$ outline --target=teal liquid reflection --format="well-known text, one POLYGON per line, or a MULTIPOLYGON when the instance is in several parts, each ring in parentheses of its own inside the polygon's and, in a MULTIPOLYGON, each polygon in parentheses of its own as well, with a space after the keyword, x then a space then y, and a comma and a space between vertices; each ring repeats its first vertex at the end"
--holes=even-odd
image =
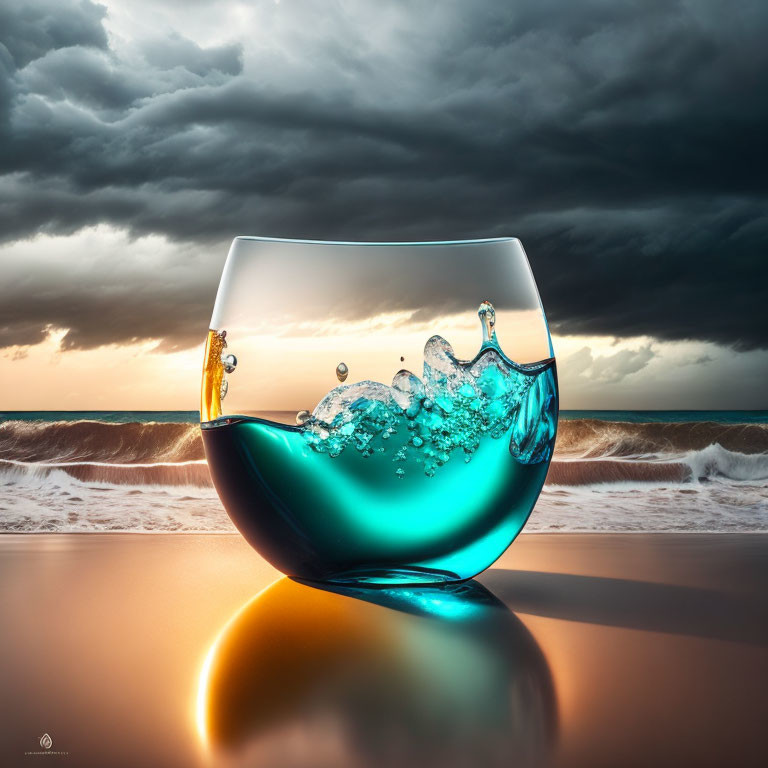
POLYGON ((208 654, 198 690, 198 727, 211 765, 290 767, 295 766, 442 766, 536 766, 546 763, 556 731, 556 701, 551 675, 542 651, 524 625, 489 592, 475 582, 432 588, 370 589, 339 587, 330 592, 283 578, 249 601, 225 626, 208 654))

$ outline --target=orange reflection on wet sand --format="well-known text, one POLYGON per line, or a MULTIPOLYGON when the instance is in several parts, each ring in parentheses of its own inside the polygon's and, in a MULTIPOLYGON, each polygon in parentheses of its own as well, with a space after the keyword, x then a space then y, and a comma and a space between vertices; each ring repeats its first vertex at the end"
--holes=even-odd
POLYGON ((546 662, 526 628, 484 589, 475 583, 450 590, 416 589, 403 598, 403 590, 368 592, 369 601, 346 594, 336 594, 282 579, 248 602, 225 626, 208 654, 200 678, 197 718, 200 735, 214 764, 238 766, 405 766, 540 765, 556 732, 554 691, 546 662))

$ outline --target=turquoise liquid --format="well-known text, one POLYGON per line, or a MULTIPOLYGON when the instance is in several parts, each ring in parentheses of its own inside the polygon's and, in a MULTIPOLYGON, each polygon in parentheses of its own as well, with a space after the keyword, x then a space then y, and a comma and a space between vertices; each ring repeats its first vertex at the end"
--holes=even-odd
POLYGON ((557 383, 554 359, 525 366, 510 361, 498 347, 492 325, 485 328, 483 346, 472 362, 457 361, 449 344, 437 335, 426 342, 423 377, 401 370, 390 385, 367 381, 337 387, 296 427, 254 418, 231 416, 203 424, 203 440, 213 480, 229 515, 247 540, 275 566, 290 576, 317 581, 366 584, 433 583, 471 578, 497 559, 522 529, 542 488, 554 445, 557 417, 557 383))

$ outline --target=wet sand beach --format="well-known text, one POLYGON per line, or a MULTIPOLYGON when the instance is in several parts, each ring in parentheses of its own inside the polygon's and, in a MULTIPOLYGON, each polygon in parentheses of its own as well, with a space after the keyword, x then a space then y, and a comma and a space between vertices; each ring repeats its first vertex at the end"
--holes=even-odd
POLYGON ((439 595, 425 590, 342 595, 285 580, 234 534, 9 534, 0 536, 0 723, 0 765, 98 766, 241 764, 272 766, 486 765, 599 766, 754 766, 766 764, 768 700, 768 534, 524 534, 476 584, 439 595), (46 732, 53 742, 47 751, 39 742, 46 732))

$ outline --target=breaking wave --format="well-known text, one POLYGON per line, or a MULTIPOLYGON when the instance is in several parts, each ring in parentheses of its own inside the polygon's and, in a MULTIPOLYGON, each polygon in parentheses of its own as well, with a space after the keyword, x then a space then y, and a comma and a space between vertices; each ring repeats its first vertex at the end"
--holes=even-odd
MULTIPOLYGON (((593 419, 560 420, 556 448, 544 490, 526 530, 768 530, 768 423, 730 424, 711 422, 663 423, 610 422, 593 419)), ((114 423, 95 421, 11 421, 0 422, 0 531, 99 530, 176 531, 233 531, 211 485, 198 424, 170 422, 114 423)))
POLYGON ((676 454, 702 450, 716 444, 729 451, 747 454, 768 453, 768 424, 726 424, 714 422, 650 423, 611 422, 593 419, 560 420, 556 450, 561 455, 586 458, 651 456, 657 454, 676 454))
MULTIPOLYGON (((555 453, 548 478, 549 484, 566 485, 624 482, 687 482, 719 476, 742 481, 768 479, 768 424, 674 423, 629 423, 579 419, 560 422, 555 453)), ((176 423, 110 423, 94 421, 56 422, 7 421, 0 424, 0 474, 13 468, 43 475, 56 469, 82 481, 136 485, 210 485, 198 424, 176 423)))
POLYGON ((114 423, 98 421, 57 421, 53 422, 10 420, 0 423, 0 459, 30 462, 93 462, 128 464, 171 462, 185 462, 205 459, 199 433, 199 424, 154 422, 140 423, 114 423))

